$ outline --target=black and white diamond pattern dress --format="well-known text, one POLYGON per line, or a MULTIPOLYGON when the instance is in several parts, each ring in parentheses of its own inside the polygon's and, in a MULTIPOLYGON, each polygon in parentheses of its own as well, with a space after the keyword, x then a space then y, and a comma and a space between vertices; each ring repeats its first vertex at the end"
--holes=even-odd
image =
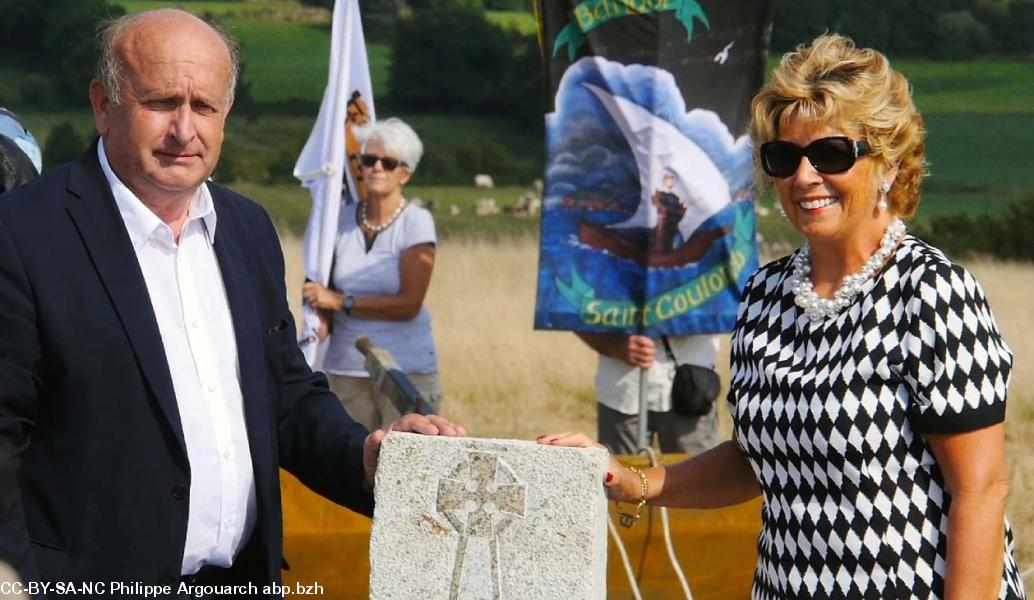
MULTIPOLYGON (((823 321, 810 321, 796 305, 787 281, 793 269, 790 256, 764 266, 749 281, 732 340, 732 383, 729 399, 736 437, 761 485, 765 502, 753 598, 938 598, 943 596, 949 498, 931 450, 919 434, 965 432, 1003 421, 1012 354, 1001 338, 981 288, 969 273, 920 240, 907 235, 882 273, 866 284, 858 298, 838 315, 823 321)), ((1014 557, 1012 532, 1008 525, 1003 543, 1005 561, 1000 598, 1025 598, 1014 557)))

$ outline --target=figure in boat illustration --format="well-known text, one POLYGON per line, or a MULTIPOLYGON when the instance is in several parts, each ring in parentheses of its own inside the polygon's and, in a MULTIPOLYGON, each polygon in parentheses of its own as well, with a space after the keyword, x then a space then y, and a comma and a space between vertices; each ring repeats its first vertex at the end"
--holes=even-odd
POLYGON ((699 261, 714 243, 732 231, 730 227, 701 228, 708 220, 730 204, 731 199, 727 180, 704 151, 672 124, 637 104, 591 83, 581 83, 597 98, 618 127, 630 146, 639 171, 641 198, 634 213, 625 220, 607 226, 582 219, 578 228, 579 241, 588 246, 651 268, 679 268, 699 261))

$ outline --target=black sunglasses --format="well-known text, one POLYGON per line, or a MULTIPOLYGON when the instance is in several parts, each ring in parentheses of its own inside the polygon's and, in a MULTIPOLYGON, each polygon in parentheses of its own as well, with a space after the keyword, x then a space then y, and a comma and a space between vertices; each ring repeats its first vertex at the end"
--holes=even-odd
POLYGON ((798 169, 802 156, 806 156, 816 171, 825 174, 838 174, 849 170, 855 163, 857 158, 868 154, 870 147, 865 141, 854 141, 847 137, 839 136, 816 139, 803 148, 793 143, 779 140, 763 143, 760 150, 761 163, 765 172, 772 177, 783 178, 793 175, 798 169))
POLYGON ((389 157, 383 157, 371 154, 361 154, 359 158, 362 166, 369 168, 374 167, 378 161, 380 161, 384 170, 387 171, 394 171, 398 166, 409 167, 406 163, 395 158, 389 157))

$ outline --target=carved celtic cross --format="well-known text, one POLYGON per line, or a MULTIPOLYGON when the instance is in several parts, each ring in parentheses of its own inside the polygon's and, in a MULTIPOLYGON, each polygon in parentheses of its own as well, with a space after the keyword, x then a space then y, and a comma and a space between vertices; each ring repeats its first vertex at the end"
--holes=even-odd
POLYGON ((499 536, 517 519, 525 516, 527 486, 519 481, 509 466, 494 453, 482 452, 470 452, 467 460, 457 466, 451 478, 442 478, 439 483, 437 497, 437 510, 447 518, 459 535, 450 592, 450 600, 459 598, 460 586, 469 538, 474 537, 487 538, 489 543, 491 573, 493 585, 493 599, 502 600, 502 580, 499 557, 500 553, 499 536))

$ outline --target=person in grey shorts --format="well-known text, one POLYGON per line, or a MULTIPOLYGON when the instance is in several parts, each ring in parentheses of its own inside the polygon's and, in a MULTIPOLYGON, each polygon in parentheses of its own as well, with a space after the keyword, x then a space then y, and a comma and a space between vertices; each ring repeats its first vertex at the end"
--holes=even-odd
POLYGON ((648 428, 651 443, 656 440, 662 452, 698 454, 718 444, 716 403, 712 403, 710 411, 702 416, 686 416, 673 411, 671 405, 671 390, 677 364, 694 364, 714 369, 718 347, 718 335, 671 336, 667 338, 668 351, 662 340, 640 335, 578 333, 579 338, 600 355, 596 381, 598 420, 598 441, 614 454, 635 454, 638 450, 638 435, 640 378, 644 368, 647 376, 648 428))

